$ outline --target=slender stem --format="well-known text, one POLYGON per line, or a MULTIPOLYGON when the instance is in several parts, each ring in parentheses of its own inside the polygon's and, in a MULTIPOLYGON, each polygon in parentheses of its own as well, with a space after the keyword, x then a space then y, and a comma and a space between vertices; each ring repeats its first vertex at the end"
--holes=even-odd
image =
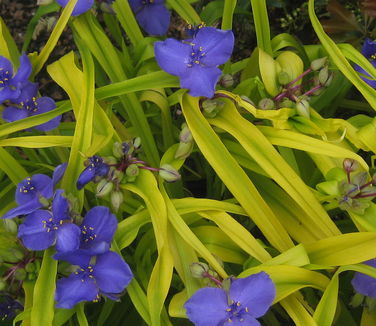
POLYGON ((320 85, 318 85, 316 86, 302 95, 303 96, 308 96, 314 93, 318 90, 322 88, 324 86, 320 85))
POLYGON ((298 81, 300 80, 313 71, 311 68, 309 68, 296 78, 285 86, 288 88, 293 85, 298 81))
POLYGON ((222 282, 217 279, 213 276, 207 272, 205 272, 201 275, 203 276, 210 279, 212 281, 219 287, 222 287, 222 282))
POLYGON ((163 170, 159 168, 155 168, 146 166, 137 166, 141 169, 143 169, 151 171, 160 172, 158 171, 163 170))

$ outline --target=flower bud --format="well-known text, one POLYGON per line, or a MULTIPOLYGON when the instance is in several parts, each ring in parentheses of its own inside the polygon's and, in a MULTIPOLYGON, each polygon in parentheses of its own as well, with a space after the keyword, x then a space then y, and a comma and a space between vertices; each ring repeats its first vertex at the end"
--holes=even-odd
POLYGON ((133 141, 133 145, 135 149, 137 149, 141 147, 141 139, 140 137, 136 137, 133 141))
POLYGON ((119 158, 123 157, 124 153, 123 152, 123 144, 119 142, 115 142, 113 145, 113 151, 112 149, 114 157, 119 158))
POLYGON ((288 84, 291 80, 290 76, 287 72, 283 71, 282 71, 278 73, 278 80, 279 84, 284 85, 288 84))
POLYGON ((168 164, 163 164, 160 169, 159 174, 161 178, 168 182, 173 182, 178 181, 181 177, 181 176, 177 170, 170 165, 168 164))
POLYGON ((118 162, 116 158, 112 156, 107 156, 109 157, 103 157, 103 162, 110 165, 117 164, 118 162))
POLYGON ((116 212, 119 210, 120 206, 123 202, 124 198, 123 193, 120 191, 113 191, 111 194, 111 204, 114 209, 115 213, 116 212))
POLYGON ((208 118, 214 118, 220 111, 224 105, 225 104, 221 101, 215 99, 213 100, 209 99, 202 102, 203 115, 208 118))
POLYGON ((275 109, 275 104, 273 100, 268 98, 265 98, 261 100, 260 101, 258 104, 259 109, 266 110, 271 110, 275 109))
POLYGON ((191 153, 193 149, 194 145, 194 143, 193 142, 187 143, 181 142, 181 144, 180 142, 177 150, 176 150, 174 158, 177 159, 186 159, 191 153))
POLYGON ((27 273, 25 269, 21 268, 20 268, 16 270, 14 274, 14 278, 21 281, 26 279, 27 275, 27 273))
POLYGON ((21 250, 17 249, 11 249, 12 255, 17 259, 20 261, 24 258, 24 254, 21 250))
POLYGON ((112 180, 119 180, 119 181, 123 179, 124 175, 124 172, 123 172, 119 170, 114 170, 112 176, 112 180))
POLYGON ((190 270, 193 278, 204 278, 207 277, 203 275, 209 271, 209 267, 207 264, 199 262, 195 262, 190 265, 190 270))
POLYGON ((296 103, 296 108, 298 115, 305 117, 309 119, 310 117, 310 115, 309 104, 307 100, 302 100, 296 103))
POLYGON ((2 222, 4 227, 7 232, 12 233, 17 233, 18 227, 16 223, 13 219, 3 219, 2 222))
POLYGON ((37 0, 37 5, 40 6, 45 6, 50 4, 55 0, 37 0))
POLYGON ((36 269, 36 267, 34 263, 33 262, 29 262, 25 267, 26 272, 31 273, 35 271, 36 269))
POLYGON ((350 303, 351 306, 355 308, 359 306, 363 303, 364 297, 365 296, 359 293, 355 293, 355 294, 351 300, 350 303))
POLYGON ((326 66, 320 70, 318 77, 319 79, 319 83, 323 86, 328 87, 331 82, 333 78, 333 74, 331 73, 330 72, 328 66, 326 66))
POLYGON ((114 186, 112 182, 107 180, 108 179, 102 179, 98 184, 96 190, 96 196, 99 197, 103 197, 110 193, 112 191, 113 187, 114 186))
POLYGON ((5 281, 1 279, 0 280, 0 291, 1 291, 5 290, 7 285, 5 281))
POLYGON ((358 169, 359 167, 359 163, 353 159, 347 158, 343 161, 343 169, 348 173, 352 172, 358 169))
POLYGON ((233 86, 234 84, 234 80, 232 75, 228 74, 224 74, 221 78, 219 84, 224 88, 229 88, 233 86))
POLYGON ((134 177, 138 176, 139 172, 139 166, 138 168, 137 164, 132 164, 128 166, 125 172, 128 177, 134 177))
POLYGON ((179 135, 179 138, 180 142, 185 143, 189 143, 193 141, 193 138, 191 132, 186 124, 185 123, 182 125, 182 129, 179 135))
POLYGON ((310 66, 312 70, 317 71, 321 69, 325 66, 327 65, 328 61, 327 57, 324 57, 316 59, 311 62, 311 66, 310 66))
POLYGON ((279 103, 279 107, 282 108, 293 108, 295 104, 295 103, 287 98, 285 98, 279 103))

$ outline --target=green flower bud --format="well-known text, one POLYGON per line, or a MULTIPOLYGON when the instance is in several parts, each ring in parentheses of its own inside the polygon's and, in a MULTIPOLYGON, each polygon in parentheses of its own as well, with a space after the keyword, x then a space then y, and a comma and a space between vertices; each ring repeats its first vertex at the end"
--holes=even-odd
POLYGON ((331 73, 330 72, 328 66, 325 66, 325 67, 321 69, 318 76, 319 82, 321 85, 327 87, 331 82, 333 78, 333 74, 331 73))
POLYGON ((5 281, 1 279, 0 280, 0 291, 2 291, 6 289, 7 285, 5 281))
POLYGON ((220 81, 220 85, 225 88, 229 88, 233 86, 234 84, 234 80, 232 75, 228 74, 225 74, 221 77, 220 81))
POLYGON ((34 263, 33 262, 29 262, 31 263, 28 263, 25 267, 26 272, 31 273, 35 271, 36 269, 36 267, 34 263))
POLYGON ((105 179, 102 179, 98 184, 96 190, 96 196, 99 197, 103 197, 107 195, 112 191, 113 187, 114 186, 112 182, 105 179))
POLYGON ((137 164, 132 164, 128 166, 125 172, 128 177, 134 177, 138 176, 139 172, 139 166, 138 168, 137 164))
POLYGON ((19 269, 17 269, 14 274, 14 278, 21 281, 26 279, 27 275, 27 273, 25 269, 21 268, 19 269))
POLYGON ((28 273, 27 276, 27 280, 29 281, 33 281, 37 279, 37 277, 36 273, 28 273))
POLYGON ((282 71, 278 73, 278 80, 279 84, 284 85, 288 84, 291 80, 290 76, 287 72, 283 71, 282 71))
POLYGON ((11 249, 11 254, 17 259, 19 260, 17 261, 21 261, 24 257, 24 253, 21 250, 17 249, 13 248, 15 249, 11 249))
POLYGON ((208 118, 214 118, 220 111, 223 108, 224 104, 222 101, 214 99, 214 100, 209 99, 202 102, 203 115, 208 118))
POLYGON ((159 174, 161 178, 168 182, 174 182, 180 179, 181 177, 181 176, 177 170, 170 165, 168 164, 163 164, 160 169, 159 174))
POLYGON ((328 64, 328 58, 326 57, 322 57, 324 58, 319 58, 312 61, 310 66, 312 70, 317 71, 321 69, 328 64))
POLYGON ((3 219, 2 222, 5 230, 10 233, 17 233, 18 227, 16 222, 12 219, 3 219))
POLYGON ((352 172, 358 169, 359 167, 359 163, 353 159, 347 158, 343 161, 343 169, 348 173, 352 172))
POLYGON ((122 143, 118 142, 115 142, 113 145, 113 149, 112 149, 114 157, 119 158, 123 157, 124 153, 123 152, 123 148, 122 143))
POLYGON ((103 162, 107 164, 117 164, 118 162, 116 158, 112 156, 107 156, 109 157, 103 157, 103 162))
POLYGON ((40 6, 45 6, 50 4, 55 0, 37 0, 37 5, 40 6))
POLYGON ((307 100, 302 100, 296 103, 296 108, 298 115, 305 117, 309 119, 310 117, 310 108, 309 104, 307 100))
POLYGON ((358 293, 356 293, 352 298, 350 302, 350 305, 355 308, 359 306, 363 303, 364 297, 362 294, 358 293))
POLYGON ((179 135, 179 138, 180 142, 185 143, 189 143, 193 141, 193 138, 191 132, 186 124, 185 123, 183 127, 182 125, 182 129, 179 135))
POLYGON ((259 109, 266 110, 271 110, 275 109, 275 104, 273 100, 268 98, 265 98, 261 100, 260 101, 258 104, 259 109))
POLYGON ((279 103, 279 107, 282 108, 293 108, 295 105, 296 104, 292 101, 286 98, 285 98, 279 103))
POLYGON ((140 137, 136 137, 133 141, 133 145, 135 149, 138 149, 141 145, 141 139, 140 137))
POLYGON ((111 204, 114 209, 115 213, 116 212, 118 211, 120 207, 123 202, 124 198, 123 193, 120 191, 113 191, 111 194, 111 204))
POLYGON ((190 270, 193 278, 204 278, 207 277, 203 275, 209 271, 209 267, 207 264, 199 262, 195 262, 190 265, 190 270))
POLYGON ((124 172, 119 170, 117 170, 115 169, 112 176, 112 180, 119 180, 119 181, 123 179, 124 175, 124 172))
POLYGON ((177 150, 176 150, 174 158, 177 159, 186 159, 191 153, 193 149, 194 145, 194 143, 193 142, 187 143, 181 142, 181 144, 180 142, 177 150))

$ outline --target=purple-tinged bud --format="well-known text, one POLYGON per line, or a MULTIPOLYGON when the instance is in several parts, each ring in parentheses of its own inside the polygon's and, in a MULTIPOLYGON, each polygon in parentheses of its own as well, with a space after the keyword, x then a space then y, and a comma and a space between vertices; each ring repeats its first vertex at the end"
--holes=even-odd
POLYGON ((25 268, 26 272, 31 273, 36 271, 36 267, 34 263, 32 262, 28 262, 30 263, 26 264, 25 268))
POLYGON ((279 107, 282 108, 293 108, 295 105, 295 103, 287 98, 285 98, 279 103, 279 107))
POLYGON ((359 163, 353 159, 347 158, 343 161, 343 169, 348 173, 350 173, 357 170, 359 167, 359 163))
POLYGON ((176 150, 174 158, 177 159, 186 159, 191 153, 194 147, 194 143, 193 142, 187 143, 181 142, 181 144, 180 142, 177 150, 176 150))
POLYGON ((118 162, 116 158, 112 156, 107 156, 109 157, 103 157, 103 161, 105 164, 112 165, 117 164, 118 162))
POLYGON ((207 118, 214 118, 220 111, 223 108, 224 104, 222 101, 216 99, 212 100, 210 99, 208 99, 202 102, 203 115, 207 118))
POLYGON ((228 74, 224 74, 221 78, 219 84, 220 82, 220 86, 222 86, 224 88, 229 88, 233 86, 234 84, 234 79, 232 75, 228 74))
POLYGON ((168 182, 173 182, 178 181, 181 177, 181 176, 177 170, 170 165, 168 164, 163 164, 160 169, 159 174, 161 178, 168 182))
POLYGON ((111 194, 111 204, 115 212, 117 212, 119 209, 124 200, 124 197, 122 192, 120 191, 113 191, 111 194))
POLYGON ((275 109, 275 104, 273 100, 268 98, 263 98, 265 99, 261 99, 258 104, 259 109, 266 110, 271 110, 275 109))
POLYGON ((287 85, 291 80, 291 79, 290 75, 286 72, 284 71, 282 71, 278 73, 278 80, 279 84, 283 85, 287 85))
POLYGON ((124 156, 123 148, 123 144, 119 142, 115 142, 113 145, 113 149, 112 150, 114 157, 119 158, 120 158, 124 156))
POLYGON ((190 265, 190 269, 192 277, 201 279, 206 278, 205 274, 208 273, 209 269, 209 267, 207 264, 199 262, 195 262, 190 265))
POLYGON ((139 172, 139 166, 138 168, 137 164, 132 164, 128 166, 125 172, 128 177, 134 177, 138 176, 139 172))
POLYGON ((183 123, 182 125, 182 129, 179 135, 179 138, 180 142, 185 143, 189 143, 193 141, 193 138, 191 132, 188 127, 186 123, 183 123))
POLYGON ((17 280, 22 281, 26 279, 27 275, 27 273, 25 269, 21 268, 20 268, 16 270, 14 274, 14 278, 17 280))
POLYGON ((326 57, 321 57, 323 58, 319 58, 312 61, 310 67, 312 70, 317 71, 321 69, 328 64, 328 58, 326 57))
POLYGON ((103 197, 107 195, 112 191, 114 184, 106 179, 102 179, 98 184, 96 190, 96 196, 99 197, 103 197))
POLYGON ((305 117, 309 119, 310 119, 310 108, 309 104, 307 100, 300 100, 300 101, 296 103, 296 108, 298 115, 305 117))

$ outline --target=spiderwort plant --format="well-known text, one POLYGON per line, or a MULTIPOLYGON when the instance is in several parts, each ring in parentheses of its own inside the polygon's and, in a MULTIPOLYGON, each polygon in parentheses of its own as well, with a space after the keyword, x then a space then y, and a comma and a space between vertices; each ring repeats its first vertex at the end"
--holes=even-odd
POLYGON ((184 41, 180 41, 170 38, 162 42, 156 42, 154 47, 156 60, 160 67, 165 71, 180 78, 180 87, 189 89, 189 94, 196 97, 201 96, 212 98, 214 95, 216 85, 222 73, 218 66, 225 63, 230 57, 232 53, 234 45, 234 36, 231 30, 222 30, 211 27, 202 27, 194 34, 192 39, 184 41))
POLYGON ((197 326, 218 326, 239 325, 260 326, 260 323, 255 319, 264 315, 270 307, 275 297, 276 291, 275 286, 267 273, 261 272, 256 274, 243 278, 233 280, 228 291, 222 288, 216 288, 208 287, 198 290, 184 305, 189 319, 197 326))
POLYGON ((92 301, 97 302, 100 298, 100 294, 114 300, 129 284, 133 277, 132 271, 126 262, 116 253, 109 251, 100 255, 93 256, 80 252, 76 252, 69 255, 65 255, 64 259, 73 265, 79 266, 75 272, 66 277, 57 281, 57 286, 55 298, 57 302, 56 307, 69 309, 74 307, 78 303, 84 301, 92 301))
MULTIPOLYGON (((13 101, 13 105, 7 106, 3 112, 3 119, 8 122, 11 122, 26 118, 30 116, 34 116, 39 114, 48 112, 56 108, 54 100, 49 97, 37 97, 38 88, 38 84, 29 82, 26 82, 22 88, 21 93, 17 99, 13 101)), ((48 131, 56 128, 60 124, 61 118, 61 114, 60 116, 55 117, 49 121, 40 125, 35 126, 34 128, 40 131, 48 131)))
POLYGON ((167 9, 165 5, 165 0, 129 0, 129 3, 135 15, 138 22, 141 26, 148 34, 160 36, 165 35, 168 29, 170 22, 170 13, 167 9))
MULTIPOLYGON (((362 273, 358 272, 356 272, 353 279, 352 279, 351 283, 355 290, 360 294, 364 296, 367 296, 376 299, 376 279, 372 277, 362 273)), ((376 259, 372 259, 363 263, 367 265, 376 268, 376 259)))
MULTIPOLYGON (((90 10, 94 3, 94 0, 78 0, 73 10, 72 15, 73 16, 77 16, 86 12, 89 10, 90 10)), ((60 6, 64 7, 68 4, 69 0, 56 0, 56 1, 60 6)))
MULTIPOLYGON (((373 41, 369 39, 366 39, 363 45, 361 53, 370 61, 375 68, 376 68, 376 41, 373 41)), ((367 84, 376 89, 376 80, 372 80, 372 77, 364 69, 357 65, 354 66, 355 70, 362 74, 360 76, 367 84)))

